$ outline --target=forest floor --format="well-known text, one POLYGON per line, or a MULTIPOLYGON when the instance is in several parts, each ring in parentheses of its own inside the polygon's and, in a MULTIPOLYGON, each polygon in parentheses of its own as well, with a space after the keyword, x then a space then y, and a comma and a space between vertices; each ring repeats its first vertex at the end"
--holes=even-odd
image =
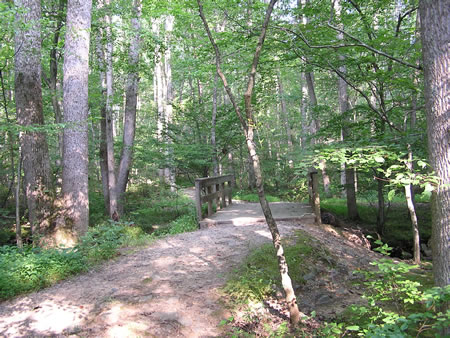
MULTIPOLYGON (((219 289, 224 285, 230 272, 240 264, 252 249, 272 240, 265 223, 257 222, 244 224, 225 224, 165 238, 156 241, 148 247, 131 252, 126 250, 117 258, 88 273, 66 280, 44 290, 0 303, 0 336, 19 337, 28 336, 134 337, 138 336, 171 337, 207 337, 223 335, 223 329, 218 325, 220 321, 229 318, 230 314, 221 301, 219 289)), ((333 254, 335 268, 327 271, 315 270, 300 291, 300 306, 304 312, 313 310, 326 319, 359 298, 360 292, 347 285, 353 270, 365 267, 379 255, 356 243, 354 238, 346 238, 330 227, 316 227, 310 214, 305 214, 303 220, 281 221, 278 225, 283 236, 293 235, 299 229, 305 231, 333 254)), ((281 311, 273 316, 283 316, 281 311)))

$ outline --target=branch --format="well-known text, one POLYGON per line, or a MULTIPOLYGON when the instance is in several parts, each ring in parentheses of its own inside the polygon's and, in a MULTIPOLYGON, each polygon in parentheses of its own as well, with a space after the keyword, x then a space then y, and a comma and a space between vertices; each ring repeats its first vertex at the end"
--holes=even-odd
POLYGON ((356 91, 362 95, 366 101, 370 109, 380 116, 380 118, 388 124, 390 128, 391 128, 397 131, 402 132, 399 128, 394 125, 388 118, 384 112, 380 112, 371 102, 370 98, 360 89, 350 82, 344 74, 333 66, 328 62, 327 63, 331 70, 332 70, 351 87, 356 91))
POLYGON ((251 121, 252 120, 251 101, 251 97, 255 81, 256 72, 259 61, 260 56, 266 35, 272 11, 277 1, 278 0, 271 0, 266 11, 265 19, 264 19, 261 31, 256 48, 249 76, 247 85, 247 89, 244 95, 244 98, 247 118, 251 121))
POLYGON ((404 18, 418 9, 418 7, 415 7, 405 12, 403 15, 399 14, 398 19, 398 20, 395 33, 395 37, 398 37, 398 35, 400 31, 400 27, 402 22, 404 18))
POLYGON ((374 48, 365 43, 356 37, 347 32, 340 28, 332 25, 329 21, 326 25, 336 31, 341 33, 345 35, 351 39, 357 42, 363 47, 375 53, 383 56, 399 63, 408 67, 413 68, 417 70, 422 70, 422 67, 417 65, 411 64, 395 57, 384 52, 374 48))
POLYGON ((220 51, 213 37, 208 24, 204 15, 203 8, 203 4, 202 6, 201 0, 197 0, 198 7, 199 11, 199 15, 203 23, 205 30, 213 48, 215 52, 216 60, 216 70, 223 83, 225 89, 244 129, 245 133, 247 133, 248 126, 242 115, 241 111, 229 86, 226 78, 221 69, 221 56, 220 51))

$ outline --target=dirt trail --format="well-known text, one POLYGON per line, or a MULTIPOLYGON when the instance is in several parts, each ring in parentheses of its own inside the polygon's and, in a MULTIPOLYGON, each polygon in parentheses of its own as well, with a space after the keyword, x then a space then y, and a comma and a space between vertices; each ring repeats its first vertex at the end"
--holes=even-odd
MULTIPOLYGON (((216 289, 224 283, 226 273, 238 265, 251 248, 270 241, 270 235, 263 223, 254 225, 236 226, 228 225, 187 233, 156 241, 153 245, 134 254, 128 255, 106 264, 96 271, 67 280, 45 290, 2 303, 0 311, 0 335, 5 336, 67 335, 121 337, 147 335, 172 337, 181 336, 198 337, 215 336, 220 333, 216 326, 221 318, 220 308, 216 289)), ((293 224, 285 224, 280 227, 283 234, 292 233, 297 227, 293 224)))
MULTIPOLYGON (((132 254, 122 256, 86 274, 75 277, 38 292, 11 300, 0 304, 0 336, 18 337, 41 336, 121 337, 151 336, 160 337, 208 337, 221 335, 217 324, 228 315, 221 309, 217 289, 224 284, 227 274, 240 263, 252 248, 272 240, 264 222, 241 225, 223 225, 158 240, 149 247, 132 254)), ((356 247, 352 248, 350 243, 314 226, 311 222, 311 217, 306 216, 304 222, 279 222, 280 232, 284 235, 292 234, 297 228, 305 230, 329 247, 337 256, 349 260, 355 265, 366 264, 371 255, 370 251, 356 247)))

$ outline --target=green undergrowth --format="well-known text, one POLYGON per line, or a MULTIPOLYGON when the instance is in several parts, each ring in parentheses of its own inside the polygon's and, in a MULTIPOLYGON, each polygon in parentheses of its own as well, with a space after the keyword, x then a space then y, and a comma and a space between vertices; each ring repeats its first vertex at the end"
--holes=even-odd
MULTIPOLYGON (((442 330, 450 326, 450 310, 441 311, 441 306, 450 301, 450 285, 443 288, 432 287, 432 278, 430 266, 426 269, 403 262, 395 262, 390 259, 384 258, 372 263, 375 269, 357 271, 361 276, 360 284, 364 292, 363 298, 367 300, 367 305, 350 305, 336 322, 327 323, 319 330, 317 335, 332 337, 354 336, 377 337, 441 337, 442 330)), ((376 249, 384 254, 388 254, 391 249, 385 244, 376 249)))
MULTIPOLYGON (((253 193, 248 191, 238 191, 233 193, 233 199, 245 201, 250 202, 259 202, 259 198, 257 193, 253 193)), ((272 195, 266 194, 266 198, 268 202, 278 202, 282 201, 280 198, 272 195)))
POLYGON ((144 233, 141 228, 122 223, 112 222, 88 229, 88 233, 81 239, 79 244, 72 248, 60 248, 44 249, 27 245, 21 250, 14 246, 0 246, 0 299, 6 299, 24 293, 44 288, 70 276, 83 272, 104 261, 119 255, 119 249, 128 246, 135 246, 147 244, 151 241, 152 237, 144 233))
POLYGON ((160 232, 167 228, 171 223, 181 217, 188 222, 195 214, 195 207, 194 203, 190 198, 185 196, 179 191, 173 192, 168 189, 163 189, 158 185, 141 185, 131 187, 126 196, 125 211, 125 218, 139 226, 147 233, 160 232))
MULTIPOLYGON (((384 258, 372 263, 373 267, 354 271, 355 276, 360 275, 354 281, 358 290, 362 291, 365 301, 357 305, 350 306, 332 322, 325 322, 316 311, 312 311, 311 316, 307 321, 316 322, 312 327, 301 325, 291 328, 286 318, 280 325, 279 318, 269 317, 259 310, 278 292, 282 291, 275 252, 270 243, 253 250, 242 264, 230 277, 222 291, 225 305, 230 309, 232 316, 221 321, 220 325, 228 337, 250 337, 259 336, 282 337, 355 337, 441 337, 441 330, 450 326, 450 311, 442 312, 439 307, 450 300, 450 286, 443 288, 432 287, 431 263, 425 263, 421 267, 384 258)), ((321 264, 332 266, 335 260, 327 250, 303 232, 283 243, 293 285, 303 284, 303 278, 309 269, 321 264)), ((379 242, 379 252, 387 255, 393 249, 379 242)))
MULTIPOLYGON (((409 213, 405 203, 394 203, 387 209, 387 220, 384 229, 383 241, 387 243, 392 247, 408 248, 412 248, 412 228, 409 213)), ((422 243, 427 243, 431 235, 431 209, 428 203, 415 206, 419 224, 419 229, 422 243)), ((377 208, 371 204, 361 202, 358 205, 358 210, 361 220, 358 222, 369 230, 376 230, 377 208)), ((347 207, 345 199, 333 198, 321 200, 321 208, 333 213, 343 220, 347 218, 347 207)))
MULTIPOLYGON (((239 268, 235 270, 223 289, 223 291, 230 303, 238 305, 247 303, 253 301, 261 301, 272 294, 278 289, 282 288, 276 253, 272 244, 265 244, 251 252, 239 268)), ((298 231, 295 236, 284 241, 283 243, 285 256, 289 267, 289 274, 292 280, 293 284, 304 284, 303 276, 309 272, 312 266, 308 264, 312 261, 322 260, 328 264, 330 253, 325 249, 317 245, 316 241, 312 240, 310 236, 302 231, 298 231)))
POLYGON ((196 230, 198 226, 195 214, 189 213, 181 216, 148 234, 140 227, 130 222, 107 222, 102 225, 90 228, 87 234, 81 239, 79 244, 73 248, 44 249, 27 245, 21 251, 15 246, 0 246, 0 300, 4 300, 20 294, 38 290, 74 275, 84 272, 101 263, 120 255, 122 248, 133 248, 151 243, 153 240, 167 236, 196 230))

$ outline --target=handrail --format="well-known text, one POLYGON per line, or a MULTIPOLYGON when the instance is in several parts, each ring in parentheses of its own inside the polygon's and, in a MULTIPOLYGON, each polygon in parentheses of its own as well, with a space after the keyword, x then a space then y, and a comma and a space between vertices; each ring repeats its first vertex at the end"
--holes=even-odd
POLYGON ((218 210, 227 206, 227 199, 230 206, 232 203, 232 188, 234 185, 235 180, 234 175, 224 175, 222 176, 199 178, 195 180, 195 198, 198 221, 200 222, 203 218, 202 210, 202 206, 204 203, 208 203, 207 217, 211 216, 213 212, 213 202, 215 202, 218 210))

